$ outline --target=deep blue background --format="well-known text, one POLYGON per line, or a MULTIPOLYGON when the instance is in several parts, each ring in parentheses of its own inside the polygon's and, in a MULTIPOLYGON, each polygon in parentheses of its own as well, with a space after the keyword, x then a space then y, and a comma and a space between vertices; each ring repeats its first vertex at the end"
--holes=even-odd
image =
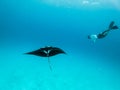
POLYGON ((115 21, 115 24, 120 28, 120 10, 116 8, 108 6, 100 7, 82 7, 76 8, 72 7, 70 8, 48 4, 41 1, 33 0, 23 0, 18 1, 14 0, 1 0, 0 3, 0 50, 0 64, 1 82, 0 90, 32 90, 32 88, 43 88, 39 90, 48 90, 47 88, 51 90, 59 90, 63 89, 76 90, 80 89, 83 90, 99 90, 119 90, 120 88, 119 83, 120 85, 120 66, 119 68, 120 62, 120 30, 111 31, 106 38, 99 40, 95 43, 87 39, 87 34, 97 34, 107 29, 111 21, 115 21), (60 55, 51 58, 51 62, 53 65, 56 74, 54 78, 51 78, 52 76, 48 66, 47 60, 46 58, 42 58, 31 56, 24 55, 24 53, 46 46, 46 45, 55 46, 62 48, 68 55, 60 55), (42 76, 43 81, 45 78, 45 82, 39 81, 41 76, 42 76), (31 86, 28 82, 32 82, 31 86), (54 84, 58 81, 57 85, 54 84), (49 85, 47 87, 46 83, 49 85))

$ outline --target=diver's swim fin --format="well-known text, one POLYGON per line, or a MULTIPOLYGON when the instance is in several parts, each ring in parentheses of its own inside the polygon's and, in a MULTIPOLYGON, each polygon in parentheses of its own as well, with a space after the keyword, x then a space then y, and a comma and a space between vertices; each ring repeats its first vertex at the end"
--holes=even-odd
POLYGON ((110 31, 112 29, 119 29, 118 26, 114 26, 114 21, 112 21, 109 26, 110 31))
POLYGON ((113 29, 112 28, 114 24, 114 21, 112 21, 109 26, 109 29, 113 29))
POLYGON ((110 29, 119 29, 118 26, 114 26, 110 29))

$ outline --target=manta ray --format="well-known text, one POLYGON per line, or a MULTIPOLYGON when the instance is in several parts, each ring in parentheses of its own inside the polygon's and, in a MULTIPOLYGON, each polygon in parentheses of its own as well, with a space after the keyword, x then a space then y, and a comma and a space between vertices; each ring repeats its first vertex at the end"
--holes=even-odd
POLYGON ((43 57, 47 57, 48 59, 49 67, 52 72, 52 68, 49 57, 54 56, 60 54, 66 54, 63 50, 57 47, 47 46, 44 47, 37 50, 26 53, 27 54, 35 55, 38 56, 43 57))

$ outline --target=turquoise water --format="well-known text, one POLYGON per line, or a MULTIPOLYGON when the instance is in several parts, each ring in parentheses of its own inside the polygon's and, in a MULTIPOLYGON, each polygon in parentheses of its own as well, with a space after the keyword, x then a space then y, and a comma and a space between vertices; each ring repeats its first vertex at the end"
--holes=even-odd
POLYGON ((116 0, 107 1, 93 0, 65 0, 67 1, 59 0, 58 1, 52 0, 19 0, 21 1, 13 0, 1 0, 0 3, 0 64, 0 90, 120 90, 120 35, 120 30, 111 31, 105 39, 97 40, 95 44, 90 40, 87 39, 87 35, 92 34, 97 34, 107 29, 111 21, 115 21, 115 24, 120 28, 120 7, 119 5, 120 1, 116 0), (53 72, 50 71, 47 59, 48 58, 26 55, 24 53, 38 49, 47 45, 51 46, 55 46, 60 48, 64 50, 67 54, 61 54, 50 58, 53 70, 53 72))

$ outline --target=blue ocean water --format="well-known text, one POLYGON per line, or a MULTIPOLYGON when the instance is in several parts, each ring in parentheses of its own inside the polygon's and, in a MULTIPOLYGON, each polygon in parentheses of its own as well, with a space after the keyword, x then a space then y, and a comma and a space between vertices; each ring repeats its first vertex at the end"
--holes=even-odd
POLYGON ((1 0, 0 3, 0 64, 0 90, 120 90, 120 33, 120 29, 112 31, 108 34, 108 36, 102 39, 98 40, 94 43, 86 37, 90 34, 97 34, 107 29, 111 21, 114 21, 116 26, 120 27, 120 5, 119 7, 120 2, 119 0, 103 1, 97 0, 65 0, 67 1, 59 0, 58 1, 52 0, 19 0, 21 1, 13 0, 1 0), (50 58, 53 70, 53 72, 50 71, 48 63, 47 58, 34 56, 30 55, 25 55, 24 53, 35 50, 48 45, 58 47, 64 50, 68 54, 61 54, 50 58))

